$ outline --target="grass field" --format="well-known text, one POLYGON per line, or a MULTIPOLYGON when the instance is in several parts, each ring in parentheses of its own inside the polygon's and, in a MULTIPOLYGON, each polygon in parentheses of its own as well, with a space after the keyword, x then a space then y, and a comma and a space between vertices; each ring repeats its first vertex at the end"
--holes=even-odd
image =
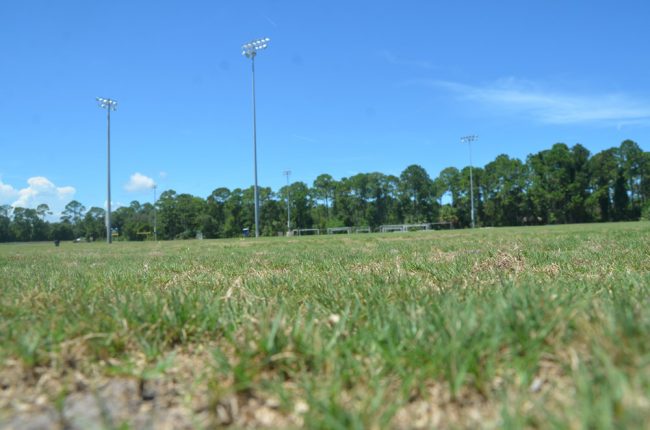
POLYGON ((53 423, 51 428, 101 428, 162 428, 169 422, 176 428, 252 427, 365 428, 646 428, 650 415, 650 223, 611 224, 288 238, 102 244, 16 244, 0 246, 0 428, 20 427, 39 419, 53 423))

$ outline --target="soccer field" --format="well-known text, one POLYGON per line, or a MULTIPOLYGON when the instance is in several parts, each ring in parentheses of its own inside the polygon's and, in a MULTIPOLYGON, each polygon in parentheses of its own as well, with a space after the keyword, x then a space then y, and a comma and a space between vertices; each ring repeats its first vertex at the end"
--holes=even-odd
POLYGON ((644 428, 650 417, 650 222, 256 239, 123 243, 62 244, 58 248, 50 243, 0 245, 0 428, 22 428, 42 421, 53 428, 286 428, 644 428))

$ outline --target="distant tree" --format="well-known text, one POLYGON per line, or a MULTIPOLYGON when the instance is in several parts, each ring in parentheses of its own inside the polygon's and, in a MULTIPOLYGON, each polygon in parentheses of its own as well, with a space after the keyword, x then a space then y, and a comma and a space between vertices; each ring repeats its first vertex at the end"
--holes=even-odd
POLYGON ((566 221, 572 223, 588 222, 590 219, 587 209, 587 203, 589 196, 589 186, 590 180, 589 161, 590 153, 583 145, 577 144, 571 148, 571 166, 570 166, 568 183, 566 187, 568 195, 568 202, 564 209, 566 213, 566 221))
POLYGON ((397 211, 398 205, 397 195, 398 179, 393 176, 387 176, 381 173, 375 172, 367 175, 367 185, 368 203, 366 207, 365 221, 365 225, 375 228, 383 224, 394 222, 397 214, 392 214, 397 211))
POLYGON ((479 167, 472 167, 471 174, 468 166, 459 171, 457 182, 458 189, 455 207, 460 226, 471 226, 472 193, 474 198, 475 224, 480 226, 484 220, 484 199, 482 193, 484 188, 483 183, 484 170, 479 167))
POLYGON ((614 148, 602 151, 593 156, 588 162, 588 166, 590 173, 590 186, 591 192, 588 198, 587 203, 592 219, 600 221, 609 221, 614 219, 613 200, 615 183, 617 178, 618 170, 618 166, 616 154, 616 150, 614 148))
POLYGON ((400 222, 404 217, 399 200, 400 186, 400 179, 394 175, 386 175, 381 178, 381 183, 383 188, 383 192, 385 192, 387 209, 386 217, 381 223, 395 224, 400 222))
POLYGON ((52 213, 48 205, 43 203, 44 204, 39 204, 36 209, 37 214, 40 219, 44 221, 47 215, 52 215, 52 213))
POLYGON ((371 224, 369 217, 371 192, 370 181, 370 175, 365 173, 360 173, 348 178, 348 182, 350 197, 351 221, 351 225, 356 226, 363 226, 371 224))
POLYGON ((458 169, 454 167, 449 167, 442 170, 437 178, 439 198, 442 199, 447 194, 451 199, 451 203, 452 207, 457 207, 461 191, 460 188, 460 173, 458 169))
POLYGON ((525 169, 523 163, 517 159, 512 159, 503 153, 485 166, 483 178, 484 215, 485 223, 496 226, 515 225, 519 224, 525 215, 524 206, 525 169))
POLYGON ((69 223, 65 222, 58 222, 50 225, 50 238, 56 240, 71 240, 75 237, 73 232, 72 227, 69 223))
POLYGON ((527 162, 529 166, 530 180, 531 181, 529 191, 532 201, 534 214, 542 218, 543 222, 554 223, 564 223, 570 220, 566 210, 572 197, 569 187, 573 166, 573 158, 568 146, 562 143, 557 143, 549 150, 545 150, 529 156, 527 162))
POLYGON ((106 236, 106 229, 105 218, 106 212, 104 209, 97 207, 91 207, 86 213, 82 222, 82 227, 85 237, 89 239, 99 239, 106 236))
POLYGON ((331 227, 346 226, 354 226, 354 218, 353 213, 354 209, 353 204, 353 199, 351 193, 351 185, 349 179, 344 177, 336 183, 333 200, 332 212, 333 216, 329 219, 327 224, 331 227))
POLYGON ((433 179, 432 186, 432 197, 438 202, 438 206, 442 206, 443 202, 443 198, 447 191, 447 187, 439 176, 433 179))
POLYGON ((85 211, 85 207, 79 202, 75 200, 71 200, 65 207, 62 213, 61 220, 69 223, 74 226, 78 224, 82 219, 85 211))
POLYGON ((159 235, 161 239, 174 239, 183 231, 181 224, 177 198, 177 193, 173 190, 167 190, 160 194, 157 202, 158 212, 158 225, 159 235))
POLYGON ((458 223, 458 218, 456 214, 456 209, 447 203, 440 208, 438 222, 449 222, 455 225, 458 223))
POLYGON ((230 189, 223 187, 221 187, 214 190, 206 200, 207 202, 207 214, 210 218, 209 225, 204 227, 206 237, 225 237, 226 203, 230 195, 230 189))
POLYGON ((641 180, 640 187, 640 191, 641 203, 644 208, 650 204, 650 152, 644 152, 642 158, 640 176, 641 180))
MULTIPOLYGON (((577 144, 570 148, 562 143, 528 156, 525 162, 501 154, 484 167, 476 166, 472 170, 475 209, 478 224, 499 226, 538 223, 561 223, 632 220, 650 217, 650 152, 644 152, 635 141, 625 140, 617 147, 604 150, 592 156, 584 146, 577 144)), ((408 222, 449 221, 462 228, 470 225, 470 168, 445 167, 433 181, 422 166, 410 165, 398 177, 377 172, 361 173, 335 181, 330 174, 319 174, 311 188, 301 182, 296 182, 275 192, 266 186, 259 189, 261 235, 274 235, 286 229, 287 198, 290 194, 292 227, 297 228, 378 225, 408 222)), ((243 227, 254 231, 254 187, 231 190, 220 186, 205 199, 169 190, 162 193, 156 204, 159 239, 192 238, 200 231, 207 238, 241 236, 243 227)), ((105 211, 94 206, 87 211, 80 202, 73 200, 66 205, 59 222, 50 223, 46 220, 52 213, 46 204, 40 204, 34 209, 0 205, 0 242, 54 239, 66 240, 78 237, 103 237, 105 233, 105 211)), ((154 206, 133 201, 130 205, 118 208, 113 213, 113 225, 123 240, 143 240, 153 235, 154 206)))
POLYGON ((9 242, 15 240, 11 228, 11 221, 12 207, 9 205, 2 205, 0 208, 0 242, 9 242))
MULTIPOLYGON (((242 190, 241 197, 241 204, 242 202, 241 211, 241 215, 244 222, 242 229, 248 227, 250 230, 251 234, 254 234, 255 222, 255 208, 254 191, 254 187, 252 186, 242 190)), ((241 228, 237 235, 241 235, 242 233, 241 228)))
POLYGON ((298 181, 292 183, 289 187, 290 191, 292 211, 292 218, 296 228, 312 228, 313 220, 312 222, 311 211, 312 204, 309 187, 303 182, 298 181))
POLYGON ((223 229, 225 237, 232 237, 241 236, 244 226, 247 228, 254 228, 254 221, 250 209, 245 214, 244 207, 244 201, 243 192, 239 187, 230 192, 227 199, 224 204, 224 212, 225 220, 223 229))
MULTIPOLYGON (((627 185, 624 170, 623 168, 618 168, 616 178, 614 183, 613 204, 613 221, 621 221, 629 219, 630 211, 630 198, 628 194, 627 185)), ((640 209, 639 214, 640 216, 640 209)))
POLYGON ((206 201, 198 197, 193 196, 189 194, 181 194, 177 196, 177 207, 181 232, 175 238, 194 238, 201 229, 201 216, 207 212, 206 201))
POLYGON ((331 215, 331 202, 334 197, 334 193, 336 188, 336 182, 331 175, 327 174, 321 174, 314 180, 313 185, 313 194, 316 200, 323 200, 327 209, 328 217, 332 216, 331 215))
POLYGON ((51 235, 51 228, 49 223, 45 221, 43 216, 39 215, 38 207, 37 209, 30 209, 30 215, 32 222, 32 241, 42 241, 49 240, 51 235))
POLYGON ((284 231, 286 228, 286 220, 283 215, 282 205, 277 201, 276 196, 270 187, 259 187, 259 221, 260 235, 265 236, 273 236, 279 231, 284 231))
POLYGON ((433 183, 425 169, 418 165, 410 165, 400 174, 400 188, 403 211, 408 222, 423 222, 427 221, 431 214, 433 193, 433 183))
POLYGON ((40 241, 48 239, 48 226, 46 222, 39 218, 37 211, 34 209, 29 208, 15 207, 13 210, 13 221, 11 226, 15 240, 22 241, 40 241))
POLYGON ((640 216, 641 210, 645 200, 643 191, 644 171, 647 170, 645 154, 635 141, 630 140, 626 140, 621 143, 618 149, 619 167, 625 181, 625 187, 628 193, 628 206, 627 211, 630 218, 636 219, 640 216))
POLYGON ((273 236, 280 232, 286 232, 286 207, 284 201, 278 201, 275 194, 271 192, 271 188, 263 188, 261 194, 264 197, 261 199, 260 214, 260 224, 261 234, 265 236, 273 236))
POLYGON ((81 203, 75 200, 73 200, 67 204, 64 209, 61 216, 61 221, 70 225, 72 231, 75 237, 79 237, 84 236, 84 234, 81 223, 86 209, 81 203))
POLYGON ((25 208, 19 207, 15 207, 13 210, 13 218, 11 226, 12 230, 12 236, 18 241, 30 241, 32 236, 32 224, 27 213, 25 208))

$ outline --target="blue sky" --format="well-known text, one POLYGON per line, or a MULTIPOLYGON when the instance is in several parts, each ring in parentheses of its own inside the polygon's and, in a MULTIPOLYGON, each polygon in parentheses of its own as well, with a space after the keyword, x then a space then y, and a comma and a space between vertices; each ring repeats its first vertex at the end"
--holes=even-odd
POLYGON ((557 143, 582 144, 594 153, 633 138, 644 150, 650 150, 650 58, 647 54, 650 3, 641 0, 419 1, 188 1, 1 0, 0 17, 0 204, 31 206, 46 202, 57 212, 74 197, 87 207, 106 205, 106 114, 96 105, 95 96, 115 98, 120 105, 112 117, 112 204, 152 200, 150 185, 205 197, 216 187, 249 187, 253 182, 250 60, 241 56, 241 45, 258 37, 271 37, 270 47, 256 59, 259 184, 278 190, 285 182, 282 171, 292 169, 291 179, 311 183, 319 173, 328 173, 336 178, 374 171, 397 175, 410 164, 422 164, 433 178, 446 166, 468 166, 468 150, 458 140, 467 133, 480 135, 472 147, 474 164, 482 166, 502 153, 521 158, 557 143))

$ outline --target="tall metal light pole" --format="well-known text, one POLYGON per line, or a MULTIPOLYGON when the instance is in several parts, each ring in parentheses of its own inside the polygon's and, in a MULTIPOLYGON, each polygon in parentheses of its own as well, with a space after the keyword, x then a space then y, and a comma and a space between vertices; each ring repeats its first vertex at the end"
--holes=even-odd
POLYGON ((289 186, 290 184, 290 180, 289 178, 291 174, 291 170, 287 170, 282 173, 287 177, 287 235, 289 235, 290 229, 290 190, 289 186))
POLYGON ((474 135, 470 135, 461 137, 461 143, 468 143, 469 148, 470 168, 470 191, 471 213, 471 227, 475 229, 475 215, 474 202, 473 183, 472 162, 471 143, 478 140, 478 136, 474 135))
POLYGON ((263 38, 261 39, 254 40, 242 46, 242 55, 243 55, 252 60, 252 89, 253 111, 253 138, 254 172, 254 181, 255 227, 255 236, 259 238, 259 197, 258 192, 257 169, 256 131, 256 113, 255 90, 255 58, 259 50, 267 49, 270 38, 263 38))
POLYGON ((155 183, 153 186, 154 198, 153 202, 154 220, 154 240, 157 241, 157 221, 156 196, 157 185, 155 183))
POLYGON ((100 107, 107 110, 107 202, 106 221, 107 241, 108 245, 112 243, 111 220, 111 187, 110 164, 110 115, 111 111, 115 111, 117 107, 117 101, 105 98, 97 97, 96 99, 100 107))

